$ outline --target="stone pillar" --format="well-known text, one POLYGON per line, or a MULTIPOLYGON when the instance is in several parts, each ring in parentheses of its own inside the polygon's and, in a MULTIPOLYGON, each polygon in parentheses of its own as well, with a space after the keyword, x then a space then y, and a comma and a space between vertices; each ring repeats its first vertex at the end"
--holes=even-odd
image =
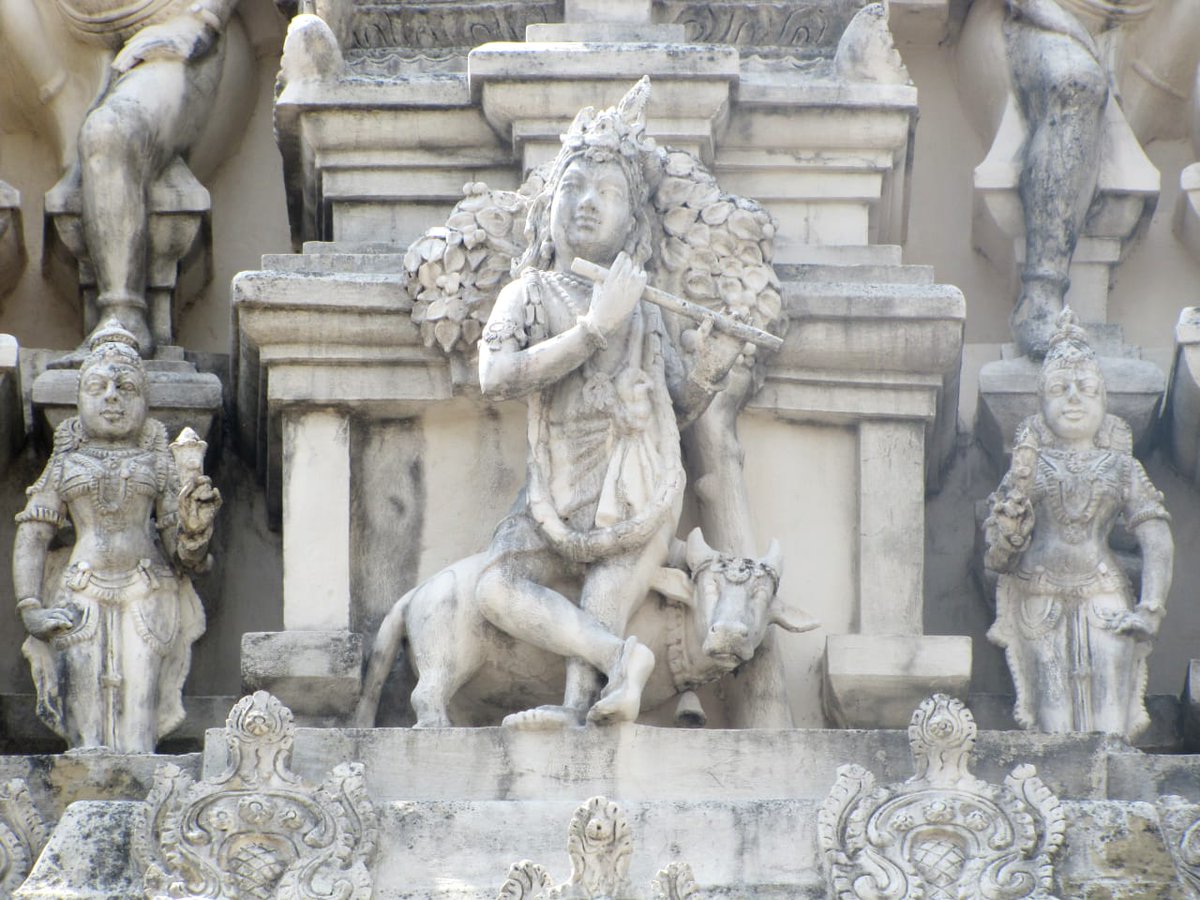
POLYGON ((919 421, 871 421, 862 422, 858 430, 859 458, 859 579, 858 592, 860 631, 865 635, 918 635, 922 633, 924 547, 924 423, 919 421))
POLYGON ((858 426, 859 515, 858 530, 858 634, 830 635, 826 647, 825 707, 834 724, 845 727, 903 727, 911 713, 913 700, 936 690, 965 696, 971 665, 971 639, 966 636, 925 636, 923 618, 925 470, 925 423, 918 419, 867 419, 858 426))
POLYGON ((242 674, 247 690, 266 689, 277 695, 297 712, 311 716, 334 715, 352 708, 360 689, 362 652, 360 636, 352 632, 350 553, 350 432, 348 416, 335 410, 286 410, 282 424, 283 462, 283 632, 246 634, 242 644, 242 674))
POLYGON ((348 630, 350 625, 349 567, 350 485, 349 424, 345 415, 330 410, 285 414, 283 425, 284 479, 283 483, 284 625, 287 630, 348 630), (319 521, 321 528, 310 527, 319 521))

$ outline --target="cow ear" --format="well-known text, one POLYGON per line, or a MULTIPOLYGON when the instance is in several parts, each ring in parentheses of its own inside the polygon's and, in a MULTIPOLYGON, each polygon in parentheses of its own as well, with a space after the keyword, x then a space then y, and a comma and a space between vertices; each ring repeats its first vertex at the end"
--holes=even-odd
POLYGON ((773 539, 765 556, 759 562, 773 570, 778 578, 782 576, 782 568, 783 558, 781 548, 777 539, 773 539))
POLYGON ((664 567, 659 569, 652 577, 650 587, 670 601, 690 607, 694 606, 694 585, 687 573, 679 569, 664 567))
POLYGON ((690 532, 687 542, 687 563, 690 570, 694 572, 702 565, 719 554, 707 544, 699 526, 690 532))
POLYGON ((775 624, 792 633, 801 633, 811 631, 821 626, 820 621, 804 612, 797 610, 790 610, 776 597, 772 602, 769 609, 769 623, 775 624))

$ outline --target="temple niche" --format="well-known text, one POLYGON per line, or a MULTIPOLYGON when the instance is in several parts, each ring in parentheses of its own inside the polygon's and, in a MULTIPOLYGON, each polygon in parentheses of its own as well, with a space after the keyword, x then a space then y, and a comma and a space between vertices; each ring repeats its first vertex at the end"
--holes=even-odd
POLYGON ((494 0, 55 0, 0 3, 0 521, 12 591, 0 644, 0 895, 24 898, 526 898, 1187 897, 1196 893, 1200 802, 1200 559, 1186 551, 1200 533, 1200 88, 1200 5, 1192 0, 494 0))

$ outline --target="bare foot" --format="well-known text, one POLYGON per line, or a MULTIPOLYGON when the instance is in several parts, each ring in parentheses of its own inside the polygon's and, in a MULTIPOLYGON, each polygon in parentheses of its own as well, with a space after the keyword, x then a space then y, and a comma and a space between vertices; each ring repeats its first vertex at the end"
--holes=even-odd
POLYGON ((615 665, 608 675, 608 682, 599 700, 588 713, 588 721, 595 724, 606 724, 636 720, 640 710, 642 691, 653 669, 655 661, 653 652, 631 635, 626 641, 615 665))
POLYGON ((502 727, 532 731, 553 731, 584 725, 583 717, 580 711, 571 707, 547 705, 508 715, 502 721, 502 727))

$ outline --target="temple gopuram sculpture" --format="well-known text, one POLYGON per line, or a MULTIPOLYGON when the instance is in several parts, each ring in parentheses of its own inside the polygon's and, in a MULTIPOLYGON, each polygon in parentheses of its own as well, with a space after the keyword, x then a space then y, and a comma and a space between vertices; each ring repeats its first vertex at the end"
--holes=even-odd
MULTIPOLYGON (((612 110, 582 110, 562 139, 562 150, 528 193, 524 253, 511 263, 516 279, 500 290, 484 327, 478 328, 479 276, 467 268, 467 252, 479 243, 475 269, 488 259, 485 229, 470 229, 427 264, 416 246, 418 311, 435 340, 450 325, 448 347, 481 331, 478 372, 484 397, 529 397, 528 482, 483 554, 460 562, 403 598, 380 631, 359 710, 360 724, 372 724, 380 690, 397 654, 405 616, 420 680, 413 694, 419 725, 449 725, 448 703, 457 690, 483 666, 507 655, 495 641, 475 639, 491 627, 567 660, 565 700, 506 717, 505 724, 537 729, 637 719, 656 656, 628 626, 668 560, 686 485, 679 428, 699 418, 730 381, 730 369, 750 349, 746 337, 774 347, 778 340, 731 317, 649 287, 643 266, 662 257, 658 281, 678 281, 700 249, 683 240, 688 233, 734 221, 755 244, 759 270, 711 250, 708 272, 688 272, 709 298, 753 314, 763 292, 774 293, 757 240, 769 226, 749 203, 738 209, 709 183, 710 206, 702 210, 677 203, 662 214, 672 184, 685 201, 696 181, 674 178, 696 172, 699 163, 685 154, 665 154, 644 133, 650 82, 644 78, 612 110), (644 295, 689 313, 699 328, 668 322, 660 306, 643 301, 644 295), (462 283, 470 279, 475 303, 464 302, 462 283)), ((713 673, 697 676, 683 691, 751 659, 771 620, 797 631, 816 627, 769 611, 778 583, 778 550, 768 562, 743 561, 742 585, 760 568, 767 578, 741 601, 757 603, 748 623, 730 618, 731 591, 710 587, 727 606, 692 612, 712 632, 702 639, 704 653, 725 660, 713 673)), ((695 576, 716 556, 695 532, 688 555, 695 576)), ((515 218, 484 209, 501 220, 511 231, 515 218)), ((692 600, 687 578, 679 599, 692 600)), ((748 375, 735 390, 744 397, 748 375)))
POLYGON ((221 497, 202 469, 205 444, 186 431, 169 447, 163 424, 147 416, 146 377, 135 338, 113 320, 95 334, 79 375, 78 416, 66 420, 56 431, 53 453, 39 480, 28 489, 25 509, 18 514, 12 571, 18 610, 29 636, 22 649, 30 662, 38 694, 38 715, 73 748, 103 748, 122 753, 147 753, 185 717, 180 694, 189 669, 191 645, 204 631, 205 615, 189 576, 212 563, 207 551, 221 497), (57 533, 69 524, 76 537, 70 549, 49 549, 57 533))
POLYGON ((990 500, 991 512, 986 524, 986 566, 999 574, 996 621, 987 636, 1004 649, 1017 693, 1015 719, 1026 728, 1052 732, 1101 731, 1134 737, 1150 723, 1144 704, 1150 643, 1160 628, 1171 583, 1174 546, 1162 498, 1133 454, 1129 429, 1122 420, 1106 413, 1105 382, 1085 335, 1068 307, 1061 315, 1039 378, 1040 412, 1026 420, 1015 437, 1012 465, 990 500), (1137 598, 1108 541, 1118 519, 1139 544, 1142 561, 1140 592, 1137 598))

